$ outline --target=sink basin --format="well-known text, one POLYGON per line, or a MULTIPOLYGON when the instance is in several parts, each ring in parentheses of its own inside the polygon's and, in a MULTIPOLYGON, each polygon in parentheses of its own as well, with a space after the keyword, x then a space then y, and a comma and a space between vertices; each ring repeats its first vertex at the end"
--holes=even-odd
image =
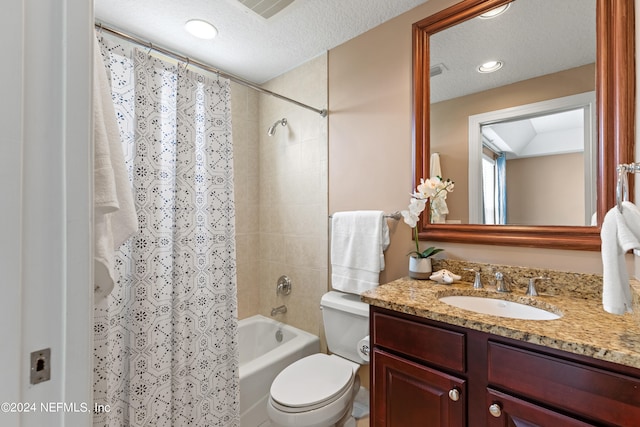
POLYGON ((440 301, 453 306, 478 313, 503 317, 516 319, 535 320, 552 320, 560 318, 561 316, 550 311, 520 303, 504 300, 486 297, 454 295, 455 296, 446 296, 439 298, 440 301))

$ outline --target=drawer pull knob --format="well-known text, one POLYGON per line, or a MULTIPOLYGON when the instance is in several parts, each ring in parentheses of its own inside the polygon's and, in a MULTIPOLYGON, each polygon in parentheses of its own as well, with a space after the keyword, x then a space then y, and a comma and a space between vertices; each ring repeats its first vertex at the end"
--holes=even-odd
POLYGON ((489 406, 489 411, 492 416, 497 418, 501 416, 501 408, 499 404, 495 403, 489 406))
POLYGON ((456 388, 452 388, 449 392, 448 394, 450 399, 453 401, 458 401, 460 397, 460 393, 458 389, 456 388))

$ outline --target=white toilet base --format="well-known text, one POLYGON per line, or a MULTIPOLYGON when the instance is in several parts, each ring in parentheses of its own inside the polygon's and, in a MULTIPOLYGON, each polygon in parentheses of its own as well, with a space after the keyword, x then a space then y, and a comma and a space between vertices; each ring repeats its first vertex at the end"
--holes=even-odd
POLYGON ((267 409, 272 427, 355 427, 355 420, 352 416, 353 406, 354 400, 360 388, 360 378, 356 375, 353 383, 349 390, 340 398, 324 407, 314 410, 321 417, 312 417, 315 419, 324 418, 324 420, 312 423, 309 418, 301 414, 285 414, 275 408, 270 401, 267 405, 267 409), (328 415, 342 407, 345 409, 334 416, 328 415))

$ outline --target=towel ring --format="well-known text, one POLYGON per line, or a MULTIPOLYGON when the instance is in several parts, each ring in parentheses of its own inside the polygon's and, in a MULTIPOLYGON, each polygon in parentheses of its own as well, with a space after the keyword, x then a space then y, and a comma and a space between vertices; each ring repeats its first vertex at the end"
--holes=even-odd
POLYGON ((618 175, 617 180, 616 193, 617 207, 620 212, 622 212, 622 202, 628 200, 628 188, 627 169, 626 165, 619 165, 617 169, 618 169, 618 175))
POLYGON ((632 163, 630 164, 620 164, 617 166, 618 178, 617 176, 616 197, 617 207, 621 213, 622 211, 622 201, 629 201, 628 188, 628 180, 627 173, 636 173, 640 172, 640 163, 632 163))

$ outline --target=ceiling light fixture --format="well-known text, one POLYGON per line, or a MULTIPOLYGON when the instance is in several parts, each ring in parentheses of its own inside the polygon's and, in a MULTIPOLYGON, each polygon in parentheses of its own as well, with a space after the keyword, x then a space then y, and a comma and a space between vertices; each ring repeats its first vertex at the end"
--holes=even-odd
POLYGON ((215 38, 218 33, 217 29, 211 24, 205 21, 197 19, 193 19, 195 20, 190 20, 185 23, 185 28, 187 32, 198 38, 205 39, 209 40, 215 38))
POLYGON ((498 70, 503 67, 503 62, 494 60, 495 61, 489 61, 484 63, 478 67, 478 72, 483 73, 489 73, 494 72, 498 70))
POLYGON ((488 11, 478 16, 482 19, 489 19, 494 18, 504 13, 509 8, 511 4, 510 3, 505 5, 497 7, 488 11))

